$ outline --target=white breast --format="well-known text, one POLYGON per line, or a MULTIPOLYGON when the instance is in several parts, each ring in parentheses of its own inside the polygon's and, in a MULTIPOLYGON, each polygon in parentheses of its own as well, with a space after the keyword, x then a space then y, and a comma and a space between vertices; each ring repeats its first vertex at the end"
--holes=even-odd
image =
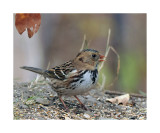
POLYGON ((81 77, 83 78, 79 78, 81 79, 76 82, 74 82, 70 85, 74 87, 70 87, 73 89, 70 89, 70 95, 79 95, 84 93, 90 90, 93 86, 94 85, 96 84, 98 77, 98 73, 96 70, 95 74, 93 71, 88 71, 81 77), (93 78, 94 75, 94 80, 93 78))
POLYGON ((82 79, 79 80, 79 82, 77 82, 77 87, 79 87, 79 89, 83 89, 90 88, 92 85, 91 72, 90 73, 89 71, 85 73, 82 79))

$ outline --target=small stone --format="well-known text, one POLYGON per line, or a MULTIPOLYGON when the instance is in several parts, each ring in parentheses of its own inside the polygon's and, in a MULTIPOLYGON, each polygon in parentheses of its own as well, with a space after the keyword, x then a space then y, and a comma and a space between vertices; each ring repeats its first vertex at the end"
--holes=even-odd
POLYGON ((90 115, 89 115, 85 113, 83 116, 88 119, 89 117, 90 119, 90 115))
POLYGON ((19 107, 21 109, 27 109, 28 107, 28 106, 24 104, 20 104, 19 107))
POLYGON ((27 101, 26 100, 26 105, 31 105, 35 103, 36 102, 32 99, 27 101))
POLYGON ((54 97, 54 95, 52 94, 48 95, 51 97, 54 97))
POLYGON ((65 120, 71 120, 69 117, 65 116, 65 120))
POLYGON ((143 108, 146 108, 146 102, 142 102, 141 105, 143 108))
POLYGON ((49 100, 42 98, 39 97, 35 99, 37 103, 39 103, 43 105, 49 105, 50 104, 49 100))
POLYGON ((101 99, 98 97, 97 100, 98 101, 101 99))
POLYGON ((99 117, 99 120, 116 120, 118 119, 110 118, 99 117))
POLYGON ((137 116, 134 116, 130 117, 131 120, 133 120, 137 119, 137 116))
POLYGON ((89 111, 85 111, 85 114, 87 114, 91 116, 94 116, 94 112, 89 111))

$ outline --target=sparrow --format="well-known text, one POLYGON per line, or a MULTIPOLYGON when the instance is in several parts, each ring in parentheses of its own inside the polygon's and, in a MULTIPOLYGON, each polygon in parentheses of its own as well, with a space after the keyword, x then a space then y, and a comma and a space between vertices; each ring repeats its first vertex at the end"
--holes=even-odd
POLYGON ((97 83, 98 77, 98 66, 100 62, 105 61, 105 56, 101 55, 97 50, 91 49, 85 49, 80 52, 77 55, 74 59, 64 63, 65 64, 63 64, 47 70, 45 70, 38 68, 25 66, 21 67, 20 68, 34 72, 44 76, 44 77, 47 81, 47 82, 51 87, 57 94, 60 100, 64 106, 67 112, 68 110, 69 112, 68 108, 64 102, 62 98, 63 95, 70 96, 74 96, 78 101, 83 109, 87 110, 87 109, 77 96, 77 95, 81 95, 87 92, 97 83))

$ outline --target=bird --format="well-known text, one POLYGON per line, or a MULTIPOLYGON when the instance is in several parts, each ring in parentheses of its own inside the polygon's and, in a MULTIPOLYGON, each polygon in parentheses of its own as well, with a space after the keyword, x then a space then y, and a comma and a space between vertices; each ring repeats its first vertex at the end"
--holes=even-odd
POLYGON ((22 69, 28 70, 39 74, 44 76, 44 77, 47 81, 47 82, 51 87, 57 94, 60 100, 64 106, 67 112, 69 111, 68 107, 67 107, 62 98, 63 95, 69 96, 73 96, 77 99, 81 106, 84 110, 88 110, 87 109, 77 96, 78 95, 82 95, 92 89, 94 85, 96 85, 98 78, 98 64, 99 66, 100 62, 105 61, 105 56, 101 55, 97 50, 91 49, 85 49, 80 52, 79 52, 75 58, 64 63, 62 65, 56 66, 47 70, 45 70, 38 68, 26 66, 20 67, 22 69))

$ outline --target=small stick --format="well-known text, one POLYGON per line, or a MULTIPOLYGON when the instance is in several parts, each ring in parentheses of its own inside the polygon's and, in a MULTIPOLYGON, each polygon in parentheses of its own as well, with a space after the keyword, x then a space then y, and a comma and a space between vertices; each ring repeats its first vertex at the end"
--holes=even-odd
POLYGON ((117 79, 118 81, 118 77, 120 68, 120 57, 117 51, 111 46, 109 46, 111 50, 115 53, 118 59, 117 69, 117 73, 115 78, 114 79, 107 87, 110 87, 114 85, 112 84, 114 84, 117 79))
POLYGON ((48 63, 47 69, 49 69, 50 65, 50 60, 48 63))
MULTIPOLYGON (((110 48, 109 44, 111 31, 109 28, 108 33, 108 37, 106 47, 106 51, 104 56, 107 57, 110 50, 110 48)), ((103 68, 104 62, 102 62, 99 68, 99 71, 103 68)))
POLYGON ((80 51, 81 52, 84 48, 88 47, 88 43, 86 39, 86 35, 84 35, 84 37, 82 45, 80 51))
MULTIPOLYGON (((117 95, 121 95, 126 94, 122 92, 112 91, 108 90, 104 93, 106 94, 117 95)), ((147 97, 139 94, 130 93, 132 94, 129 94, 130 96, 135 97, 145 98, 147 97)))
POLYGON ((104 74, 102 74, 102 85, 100 85, 100 89, 101 91, 104 87, 106 82, 106 78, 104 74))
POLYGON ((118 76, 120 68, 120 57, 117 51, 111 46, 110 45, 111 50, 117 55, 118 61, 117 72, 117 76, 118 76))

